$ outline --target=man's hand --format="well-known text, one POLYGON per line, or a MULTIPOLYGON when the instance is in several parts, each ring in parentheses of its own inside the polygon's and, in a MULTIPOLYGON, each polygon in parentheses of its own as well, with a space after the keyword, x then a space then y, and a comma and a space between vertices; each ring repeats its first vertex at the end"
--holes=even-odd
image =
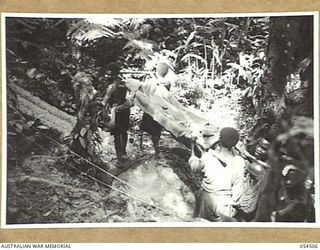
POLYGON ((120 112, 124 110, 128 109, 133 106, 133 101, 129 100, 126 100, 126 102, 120 105, 117 105, 115 109, 115 112, 120 112))

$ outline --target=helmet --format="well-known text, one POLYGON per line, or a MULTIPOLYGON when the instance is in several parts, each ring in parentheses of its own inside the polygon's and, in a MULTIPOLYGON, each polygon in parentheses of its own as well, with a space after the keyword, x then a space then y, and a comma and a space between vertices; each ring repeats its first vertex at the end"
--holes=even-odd
POLYGON ((239 139, 239 133, 236 129, 229 127, 224 127, 220 132, 220 137, 221 145, 224 147, 230 148, 234 146, 238 143, 239 139))
POLYGON ((169 70, 169 68, 168 64, 164 63, 165 62, 161 62, 157 65, 156 70, 157 74, 162 77, 165 77, 167 74, 169 70))

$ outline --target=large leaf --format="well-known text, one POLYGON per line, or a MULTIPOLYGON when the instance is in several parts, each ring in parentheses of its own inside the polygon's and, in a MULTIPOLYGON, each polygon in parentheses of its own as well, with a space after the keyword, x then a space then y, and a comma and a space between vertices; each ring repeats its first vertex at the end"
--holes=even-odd
POLYGON ((191 41, 194 37, 196 33, 196 31, 193 31, 193 33, 192 31, 185 42, 184 46, 187 47, 191 41))

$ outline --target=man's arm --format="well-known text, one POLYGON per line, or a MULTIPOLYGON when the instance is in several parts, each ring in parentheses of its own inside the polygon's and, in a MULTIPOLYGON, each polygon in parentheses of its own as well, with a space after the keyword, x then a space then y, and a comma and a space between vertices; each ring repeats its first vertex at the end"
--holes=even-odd
POLYGON ((188 161, 188 163, 190 167, 193 172, 196 172, 202 169, 203 168, 203 164, 201 160, 195 154, 195 150, 196 138, 191 138, 191 156, 188 161))
POLYGON ((114 94, 116 90, 116 86, 115 83, 111 83, 113 84, 108 85, 106 89, 106 92, 102 100, 102 105, 105 107, 110 101, 113 94, 113 92, 114 94))
POLYGON ((133 106, 134 106, 134 101, 130 99, 129 99, 127 100, 126 101, 126 102, 122 104, 117 106, 115 112, 120 112, 124 110, 128 109, 133 106))
POLYGON ((299 199, 292 199, 294 200, 290 200, 288 205, 284 208, 280 210, 276 211, 277 216, 283 216, 293 212, 296 208, 299 203, 300 203, 299 199))

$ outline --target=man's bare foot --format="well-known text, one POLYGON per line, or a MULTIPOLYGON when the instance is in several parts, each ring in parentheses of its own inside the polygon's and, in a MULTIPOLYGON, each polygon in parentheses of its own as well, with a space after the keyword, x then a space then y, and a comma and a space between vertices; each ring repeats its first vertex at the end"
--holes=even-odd
POLYGON ((123 155, 119 157, 117 163, 117 167, 119 168, 123 168, 128 167, 126 166, 130 163, 130 159, 127 155, 123 155))

